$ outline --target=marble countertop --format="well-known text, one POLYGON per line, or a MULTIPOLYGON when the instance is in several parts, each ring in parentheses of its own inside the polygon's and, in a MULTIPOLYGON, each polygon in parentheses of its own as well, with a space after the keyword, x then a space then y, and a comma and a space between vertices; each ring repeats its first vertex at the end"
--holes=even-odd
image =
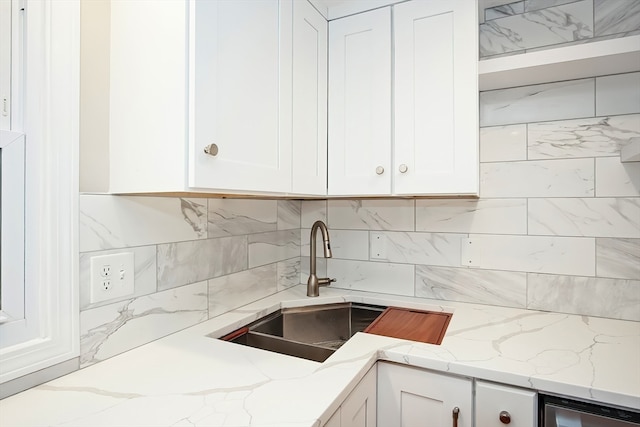
POLYGON ((0 401, 0 425, 4 427, 25 426, 262 426, 315 427, 325 423, 376 360, 385 360, 615 405, 640 410, 640 323, 581 316, 322 288, 320 298, 305 297, 306 287, 297 286, 172 335, 0 401), (330 303, 343 301, 402 306, 454 313, 441 346, 418 343, 361 333, 357 334, 322 364, 212 339, 206 335, 221 336, 282 307, 330 303))

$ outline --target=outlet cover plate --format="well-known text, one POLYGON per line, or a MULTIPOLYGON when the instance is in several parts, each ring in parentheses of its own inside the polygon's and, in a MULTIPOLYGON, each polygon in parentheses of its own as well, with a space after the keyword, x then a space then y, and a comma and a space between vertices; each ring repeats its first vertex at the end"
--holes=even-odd
POLYGON ((90 303, 95 303, 125 297, 134 294, 134 254, 131 252, 124 252, 115 254, 97 256, 90 258, 90 303))

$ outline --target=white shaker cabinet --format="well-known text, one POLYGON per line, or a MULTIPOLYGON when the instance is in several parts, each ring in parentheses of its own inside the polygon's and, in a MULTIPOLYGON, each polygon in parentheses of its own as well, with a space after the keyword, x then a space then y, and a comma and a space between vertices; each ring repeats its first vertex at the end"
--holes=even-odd
POLYGON ((292 5, 291 1, 217 0, 217 1, 190 1, 190 53, 192 65, 189 69, 189 187, 284 192, 290 191, 291 179, 291 75, 292 5), (210 154, 205 153, 205 147, 215 144, 210 154))
POLYGON ((377 427, 377 367, 374 365, 343 402, 340 407, 324 425, 324 427, 377 427))
POLYGON ((305 1, 279 0, 129 0, 110 2, 110 14, 82 21, 88 27, 98 24, 109 29, 108 49, 83 49, 83 64, 103 64, 104 73, 89 72, 82 74, 88 91, 83 113, 83 169, 91 179, 83 179, 83 191, 121 193, 207 192, 245 194, 326 194, 326 51, 326 21, 305 1), (298 168, 293 166, 302 156, 309 161, 298 168))
POLYGON ((478 193, 478 117, 476 4, 467 0, 413 0, 392 6, 331 21, 329 28, 329 195, 436 195, 459 194, 474 195, 478 193))
POLYGON ((328 24, 324 17, 307 1, 295 0, 293 4, 293 57, 292 164, 292 192, 302 194, 325 195, 327 191, 327 42, 328 24))
POLYGON ((390 193, 391 138, 391 9, 386 7, 329 22, 329 138, 328 161, 328 195, 382 195, 390 193))
POLYGON ((510 427, 537 427, 537 395, 535 391, 481 381, 476 381, 476 426, 489 427, 499 427, 508 425, 510 427))
POLYGON ((394 71, 394 159, 393 170, 395 194, 477 194, 479 169, 478 138, 477 32, 476 3, 466 0, 441 0, 419 1, 415 0, 394 5, 394 71))
POLYGON ((378 425, 388 427, 409 427, 413 426, 436 427, 446 426, 469 427, 473 426, 472 381, 468 379, 385 362, 378 362, 378 425))

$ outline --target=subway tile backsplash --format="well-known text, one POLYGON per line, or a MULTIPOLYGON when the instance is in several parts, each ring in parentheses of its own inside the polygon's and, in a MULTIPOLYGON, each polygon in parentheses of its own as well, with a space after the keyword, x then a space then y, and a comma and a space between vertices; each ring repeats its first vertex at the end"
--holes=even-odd
MULTIPOLYGON (((620 163, 619 150, 640 134, 640 91, 636 90, 640 72, 481 93, 480 199, 353 199, 296 201, 283 200, 177 198, 80 195, 80 282, 82 366, 86 366, 303 282, 309 274, 309 233, 315 219, 327 222, 332 240, 333 259, 318 258, 317 274, 338 279, 332 287, 429 298, 581 314, 640 321, 640 163, 620 163), (89 257, 131 250, 135 259, 135 294, 119 300, 93 304, 89 302, 89 257)), ((534 7, 537 2, 527 0, 524 7, 534 7)))
POLYGON ((522 0, 483 9, 480 16, 479 37, 479 52, 482 59, 511 54, 518 54, 538 50, 625 36, 636 33, 640 28, 640 2, 633 0, 522 0))

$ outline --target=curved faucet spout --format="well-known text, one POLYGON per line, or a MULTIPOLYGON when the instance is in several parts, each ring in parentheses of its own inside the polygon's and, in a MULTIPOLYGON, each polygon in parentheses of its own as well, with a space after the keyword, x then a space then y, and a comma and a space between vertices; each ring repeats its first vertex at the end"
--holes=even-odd
POLYGON ((321 231, 323 240, 324 256, 326 258, 331 258, 332 254, 330 244, 330 240, 328 230, 326 226, 322 221, 318 220, 313 225, 311 229, 310 242, 310 275, 307 284, 307 296, 314 297, 319 296, 319 286, 325 286, 334 281, 336 279, 322 278, 318 278, 316 274, 316 237, 318 229, 321 231))

